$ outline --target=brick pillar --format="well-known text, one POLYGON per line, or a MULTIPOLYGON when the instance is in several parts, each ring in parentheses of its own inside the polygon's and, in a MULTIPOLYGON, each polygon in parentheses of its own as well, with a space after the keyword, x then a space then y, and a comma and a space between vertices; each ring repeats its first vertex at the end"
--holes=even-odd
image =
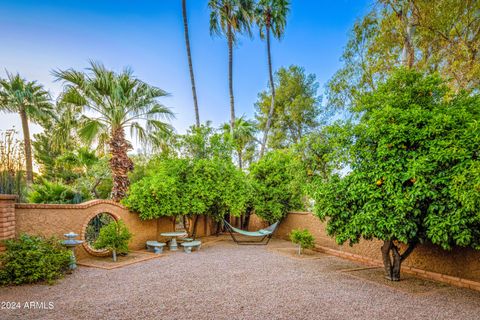
POLYGON ((0 194, 0 252, 6 250, 1 240, 11 239, 15 237, 15 205, 17 197, 16 195, 6 195, 0 194))

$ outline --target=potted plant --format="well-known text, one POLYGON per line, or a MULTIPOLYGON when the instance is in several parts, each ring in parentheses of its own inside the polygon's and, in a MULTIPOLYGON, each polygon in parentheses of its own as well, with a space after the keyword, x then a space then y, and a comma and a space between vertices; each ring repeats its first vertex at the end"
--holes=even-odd
POLYGON ((112 253, 113 261, 116 262, 117 260, 117 253, 121 253, 128 252, 128 243, 132 236, 122 220, 117 221, 113 221, 108 224, 100 229, 99 235, 97 239, 94 244, 94 249, 109 249, 112 253))
POLYGON ((314 244, 315 240, 312 234, 306 229, 302 230, 298 229, 294 229, 290 234, 290 239, 293 243, 298 245, 298 254, 301 255, 302 251, 305 249, 310 249, 314 247, 314 244))

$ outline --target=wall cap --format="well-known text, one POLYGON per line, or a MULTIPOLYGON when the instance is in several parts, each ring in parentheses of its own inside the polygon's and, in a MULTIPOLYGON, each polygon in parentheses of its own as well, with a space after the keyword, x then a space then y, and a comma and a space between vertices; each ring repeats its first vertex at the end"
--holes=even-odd
POLYGON ((16 200, 18 196, 13 194, 0 194, 0 200, 10 200, 14 201, 16 200))
POLYGON ((115 206, 122 209, 128 209, 116 201, 109 200, 105 200, 97 199, 95 200, 91 200, 83 203, 77 204, 46 204, 24 203, 19 203, 15 205, 16 208, 23 209, 85 209, 94 206, 102 204, 107 204, 115 206))
POLYGON ((288 212, 288 214, 292 214, 305 215, 313 215, 313 213, 312 212, 302 211, 290 211, 292 212, 288 212))

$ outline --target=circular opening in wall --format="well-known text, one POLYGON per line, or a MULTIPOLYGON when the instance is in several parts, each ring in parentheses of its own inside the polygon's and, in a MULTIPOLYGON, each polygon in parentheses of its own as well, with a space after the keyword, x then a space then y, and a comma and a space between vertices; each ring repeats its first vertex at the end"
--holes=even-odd
POLYGON ((87 225, 85 231, 85 241, 84 243, 87 250, 92 254, 97 254, 99 255, 108 254, 108 250, 103 249, 99 250, 94 248, 94 244, 98 237, 100 232, 101 228, 107 225, 111 222, 116 220, 111 214, 107 213, 99 213, 90 220, 87 225))

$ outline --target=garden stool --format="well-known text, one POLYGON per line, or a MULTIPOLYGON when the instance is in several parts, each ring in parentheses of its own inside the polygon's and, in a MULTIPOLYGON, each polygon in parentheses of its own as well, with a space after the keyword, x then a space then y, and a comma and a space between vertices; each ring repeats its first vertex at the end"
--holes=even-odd
POLYGON ((163 252, 163 248, 166 244, 162 242, 154 241, 147 241, 146 244, 146 246, 149 251, 152 250, 153 250, 154 253, 158 254, 163 252))
POLYGON ((182 244, 180 245, 184 247, 184 252, 187 253, 191 253, 192 249, 193 248, 197 248, 197 252, 200 249, 201 245, 201 241, 195 240, 194 241, 190 241, 181 243, 182 244))

